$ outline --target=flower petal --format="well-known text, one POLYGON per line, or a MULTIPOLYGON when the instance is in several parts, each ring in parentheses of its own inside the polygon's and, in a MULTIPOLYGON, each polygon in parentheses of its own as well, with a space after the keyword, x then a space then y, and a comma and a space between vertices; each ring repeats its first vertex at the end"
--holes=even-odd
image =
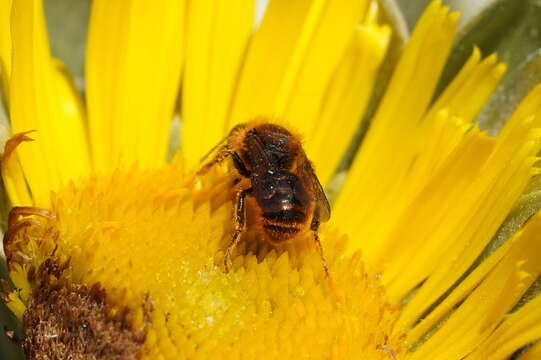
POLYGON ((2 94, 6 103, 9 95, 9 80, 11 73, 12 48, 11 37, 11 31, 10 27, 11 23, 11 14, 12 0, 0 0, 0 76, 2 88, 2 94))
POLYGON ((362 24, 357 28, 349 45, 329 84, 317 121, 317 129, 306 142, 305 147, 310 159, 316 163, 318 178, 323 184, 327 184, 343 156, 355 133, 371 95, 374 87, 377 75, 389 45, 391 34, 390 28, 385 25, 381 26, 377 24, 376 19, 378 14, 377 3, 373 2, 370 13, 362 24), (329 151, 328 144, 332 138, 333 151, 329 151))
POLYGON ((524 353, 520 358, 520 360, 536 360, 541 358, 541 342, 539 342, 533 346, 524 353))
POLYGON ((421 146, 417 157, 408 176, 408 185, 404 191, 411 192, 418 191, 434 173, 434 172, 457 146, 475 118, 504 74, 505 66, 496 62, 496 58, 492 56, 480 61, 480 53, 476 48, 470 58, 458 75, 431 107, 423 119, 419 130, 421 146))
POLYGON ((232 116, 227 128, 230 128, 236 124, 248 121, 258 116, 273 114, 273 105, 282 76, 292 52, 296 45, 305 19, 310 8, 311 0, 303 0, 292 2, 285 0, 271 0, 268 5, 262 23, 252 39, 240 77, 232 109, 232 116), (272 56, 272 61, 268 62, 270 56, 272 56))
POLYGON ((472 122, 483 107, 499 83, 505 73, 506 67, 504 64, 498 63, 496 55, 488 56, 480 62, 480 52, 476 47, 470 58, 464 67, 450 84, 444 91, 431 108, 430 112, 435 112, 445 108, 451 109, 453 114, 462 118, 468 122, 472 122))
POLYGON ((170 125, 178 92, 183 55, 184 1, 170 0, 156 2, 147 0, 143 1, 121 1, 95 0, 92 5, 86 63, 87 94, 90 136, 93 154, 93 159, 98 170, 107 170, 122 164, 126 165, 137 161, 145 167, 163 164, 166 159, 170 125))
POLYGON ((17 0, 13 2, 12 23, 13 55, 13 65, 10 84, 10 116, 13 134, 31 130, 37 130, 34 136, 37 141, 31 144, 24 144, 17 149, 29 185, 36 204, 47 205, 49 200, 49 191, 57 189, 61 184, 88 171, 86 141, 83 129, 80 98, 64 73, 53 60, 50 55, 43 15, 43 3, 39 0, 26 1, 17 0), (69 131, 69 136, 64 135, 69 131))
POLYGON ((90 173, 91 165, 86 130, 83 123, 85 119, 84 109, 84 105, 72 78, 62 63, 57 60, 53 59, 51 73, 52 77, 50 90, 57 102, 58 112, 60 116, 57 121, 49 121, 49 126, 53 128, 54 134, 54 143, 53 148, 55 152, 55 156, 54 161, 63 164, 59 168, 61 182, 64 184, 69 181, 90 173))
POLYGON ((484 281, 478 286, 464 302, 436 332, 407 359, 426 359, 437 354, 438 359, 461 359, 480 345, 494 330, 502 320, 504 316, 517 302, 530 285, 541 273, 541 242, 538 235, 541 230, 541 216, 538 214, 532 218, 516 236, 518 238, 511 247, 508 253, 488 275, 484 281))
POLYGON ((277 96, 275 106, 275 113, 287 122, 295 125, 309 139, 316 128, 321 105, 325 99, 325 91, 355 31, 356 27, 365 16, 369 4, 369 0, 315 0, 312 4, 298 41, 282 79, 277 96))
POLYGON ((418 124, 426 110, 452 42, 457 15, 449 14, 439 1, 434 1, 420 21, 412 36, 411 40, 405 50, 369 130, 357 155, 334 207, 334 221, 344 230, 349 233, 357 232, 356 238, 363 239, 363 251, 369 262, 379 240, 370 235, 370 231, 381 228, 381 223, 372 217, 383 215, 373 210, 382 208, 382 202, 394 200, 400 184, 416 155, 418 124), (365 226, 358 226, 360 219, 365 224, 373 224, 369 228, 365 226))
POLYGON ((514 46, 506 46, 505 44, 528 42, 534 32, 525 31, 524 25, 528 26, 525 21, 528 13, 534 13, 536 5, 527 2, 511 0, 488 0, 479 2, 463 1, 448 3, 455 6, 458 11, 465 14, 461 17, 456 40, 442 75, 442 79, 438 85, 437 94, 452 81, 474 48, 479 47, 484 55, 491 53, 497 53, 503 57, 503 61, 513 70, 516 64, 514 60, 523 59, 528 54, 519 49, 510 49, 514 46), (476 10, 476 14, 471 14, 472 9, 476 10))
MULTIPOLYGON (((448 234, 454 234, 442 241, 440 250, 437 250, 437 240, 433 242, 434 252, 427 252, 426 256, 437 261, 437 267, 412 301, 419 314, 442 294, 466 271, 492 238, 533 175, 540 171, 533 166, 537 160, 536 155, 541 147, 539 130, 541 115, 541 87, 537 87, 523 102, 497 138, 497 144, 489 158, 480 170, 480 175, 476 180, 472 179, 472 187, 463 195, 457 195, 455 201, 465 207, 472 200, 476 198, 477 205, 469 210, 461 208, 466 215, 455 227, 448 221, 448 234), (520 119, 527 113, 535 114, 535 122, 532 116, 520 119), (440 257, 442 249, 445 253, 443 261, 440 257)), ((414 273, 409 271, 401 274, 395 285, 399 287, 408 283, 408 273, 414 273)), ((413 281, 399 292, 403 294, 414 286, 413 281)), ((432 235, 432 239, 437 239, 443 233, 437 232, 432 235)), ((422 261, 422 257, 414 256, 410 261, 422 261)), ((414 250, 416 254, 423 253, 422 248, 414 250)), ((423 277, 419 276, 416 281, 420 282, 423 277)), ((393 293, 397 288, 389 289, 393 293)), ((437 213, 437 207, 433 213, 437 213)), ((451 214, 447 214, 448 220, 451 214)))
POLYGON ((261 26, 254 38, 248 52, 245 66, 242 72, 229 126, 244 122, 259 116, 277 118, 297 127, 308 137, 314 129, 320 106, 331 78, 359 22, 363 18, 368 6, 368 0, 348 0, 332 1, 320 0, 291 2, 283 0, 275 0, 270 2, 261 26), (267 61, 272 55, 272 62, 267 61))
MULTIPOLYGON (((507 255, 511 246, 516 241, 516 237, 506 242, 484 261, 469 275, 439 304, 427 315, 412 328, 408 330, 408 342, 413 344, 420 340, 422 336, 428 332, 432 328, 452 310, 468 296, 486 277, 501 261, 502 258, 507 255)), ((417 320, 419 311, 415 308, 415 304, 409 303, 402 309, 401 320, 402 326, 406 328, 410 327, 413 321, 417 320)))
POLYGON ((215 145, 224 137, 231 104, 240 68, 253 27, 255 12, 254 0, 192 0, 188 12, 187 49, 182 101, 182 148, 185 156, 190 164, 195 164, 215 145))
POLYGON ((517 350, 530 343, 541 338, 541 296, 538 296, 531 300, 518 310, 510 315, 482 344, 480 344, 476 351, 465 359, 507 359, 517 350))
POLYGON ((29 192, 22 168, 18 158, 14 152, 17 146, 24 141, 32 141, 34 140, 26 135, 29 133, 21 133, 15 135, 6 142, 2 156, 2 177, 6 191, 9 197, 11 204, 15 204, 21 206, 29 206, 33 205, 31 194, 29 192))

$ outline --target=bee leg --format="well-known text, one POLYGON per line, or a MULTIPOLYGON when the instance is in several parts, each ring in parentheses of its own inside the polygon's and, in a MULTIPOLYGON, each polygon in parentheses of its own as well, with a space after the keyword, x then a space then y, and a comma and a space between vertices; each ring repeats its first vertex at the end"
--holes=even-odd
POLYGON ((252 188, 248 188, 240 191, 237 194, 237 198, 235 214, 235 231, 227 248, 226 249, 224 257, 224 272, 227 273, 229 272, 229 268, 228 264, 232 252, 235 248, 240 240, 240 235, 245 225, 245 198, 252 193, 252 188))
POLYGON ((229 150, 228 152, 227 150, 229 157, 230 155, 232 159, 235 167, 241 176, 246 177, 250 177, 251 173, 247 169, 245 165, 239 156, 235 151, 229 150))
POLYGON ((329 277, 329 272, 327 264, 325 257, 323 253, 323 249, 317 232, 320 224, 319 217, 317 213, 317 211, 314 215, 312 220, 310 229, 312 230, 314 238, 317 248, 317 250, 321 258, 322 263, 324 271, 327 277, 329 277))

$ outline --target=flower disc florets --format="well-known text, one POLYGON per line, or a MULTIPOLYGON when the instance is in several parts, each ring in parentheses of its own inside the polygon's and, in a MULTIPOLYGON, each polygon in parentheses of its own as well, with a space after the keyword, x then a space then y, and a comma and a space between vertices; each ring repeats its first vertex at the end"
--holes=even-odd
MULTIPOLYGON (((313 358, 389 359, 391 349, 396 355, 404 351, 402 336, 394 332, 398 309, 388 304, 376 277, 365 270, 359 252, 350 257, 344 254, 346 239, 325 227, 321 234, 331 273, 331 277, 326 277, 310 233, 303 234, 281 248, 270 247, 249 224, 240 246, 234 251, 232 271, 226 275, 222 268, 223 251, 233 231, 231 177, 215 172, 200 189, 182 185, 183 168, 177 163, 161 170, 143 171, 136 168, 82 181, 64 188, 53 196, 52 219, 43 219, 41 215, 22 215, 18 222, 33 220, 14 233, 7 249, 10 260, 11 277, 22 291, 9 302, 13 309, 23 309, 25 319, 36 318, 36 310, 54 339, 72 333, 109 335, 109 346, 95 347, 95 338, 73 343, 80 353, 88 355, 95 351, 113 351, 121 344, 145 358, 297 358, 303 356, 313 358), (67 304, 58 300, 60 295, 77 300, 67 304), (59 314, 71 314, 61 322, 59 314)), ((43 339, 40 328, 29 327, 26 334, 32 339, 43 339)), ((37 345, 35 351, 51 351, 37 345)))

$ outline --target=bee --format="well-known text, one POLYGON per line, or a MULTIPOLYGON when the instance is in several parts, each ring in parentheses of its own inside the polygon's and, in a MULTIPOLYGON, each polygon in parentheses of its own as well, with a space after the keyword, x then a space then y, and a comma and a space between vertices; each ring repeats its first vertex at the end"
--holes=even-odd
POLYGON ((246 225, 246 197, 253 197, 260 214, 258 218, 265 239, 273 245, 277 245, 291 239, 309 226, 322 262, 325 273, 328 277, 328 269, 318 234, 320 223, 330 220, 330 206, 322 187, 302 147, 300 140, 284 127, 267 122, 253 121, 234 127, 226 138, 212 149, 203 159, 203 163, 197 174, 201 176, 214 166, 229 158, 241 178, 248 180, 237 183, 235 214, 235 230, 225 251, 223 263, 225 273, 229 271, 228 265, 232 252, 240 241, 240 236, 246 225), (211 154, 215 154, 209 162, 204 162, 211 154))

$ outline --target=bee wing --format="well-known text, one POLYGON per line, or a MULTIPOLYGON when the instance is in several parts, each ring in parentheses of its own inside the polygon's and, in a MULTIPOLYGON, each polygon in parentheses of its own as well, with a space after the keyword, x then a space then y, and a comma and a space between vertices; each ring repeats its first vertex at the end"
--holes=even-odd
POLYGON ((201 169, 208 168, 223 160, 223 157, 220 158, 221 153, 229 149, 229 144, 228 144, 230 137, 234 135, 237 132, 241 130, 245 127, 245 124, 239 124, 232 129, 227 136, 226 136, 219 142, 215 145, 201 158, 200 163, 202 167, 201 169))
POLYGON ((301 167, 302 178, 310 182, 308 185, 311 189, 313 194, 314 201, 316 201, 316 204, 319 215, 319 219, 321 222, 325 222, 329 220, 330 216, 330 205, 328 201, 322 186, 317 177, 310 161, 306 159, 301 167))
POLYGON ((218 153, 226 147, 228 138, 230 136, 226 136, 219 142, 210 149, 200 160, 200 164, 202 164, 208 161, 209 159, 213 159, 217 153, 218 153))

